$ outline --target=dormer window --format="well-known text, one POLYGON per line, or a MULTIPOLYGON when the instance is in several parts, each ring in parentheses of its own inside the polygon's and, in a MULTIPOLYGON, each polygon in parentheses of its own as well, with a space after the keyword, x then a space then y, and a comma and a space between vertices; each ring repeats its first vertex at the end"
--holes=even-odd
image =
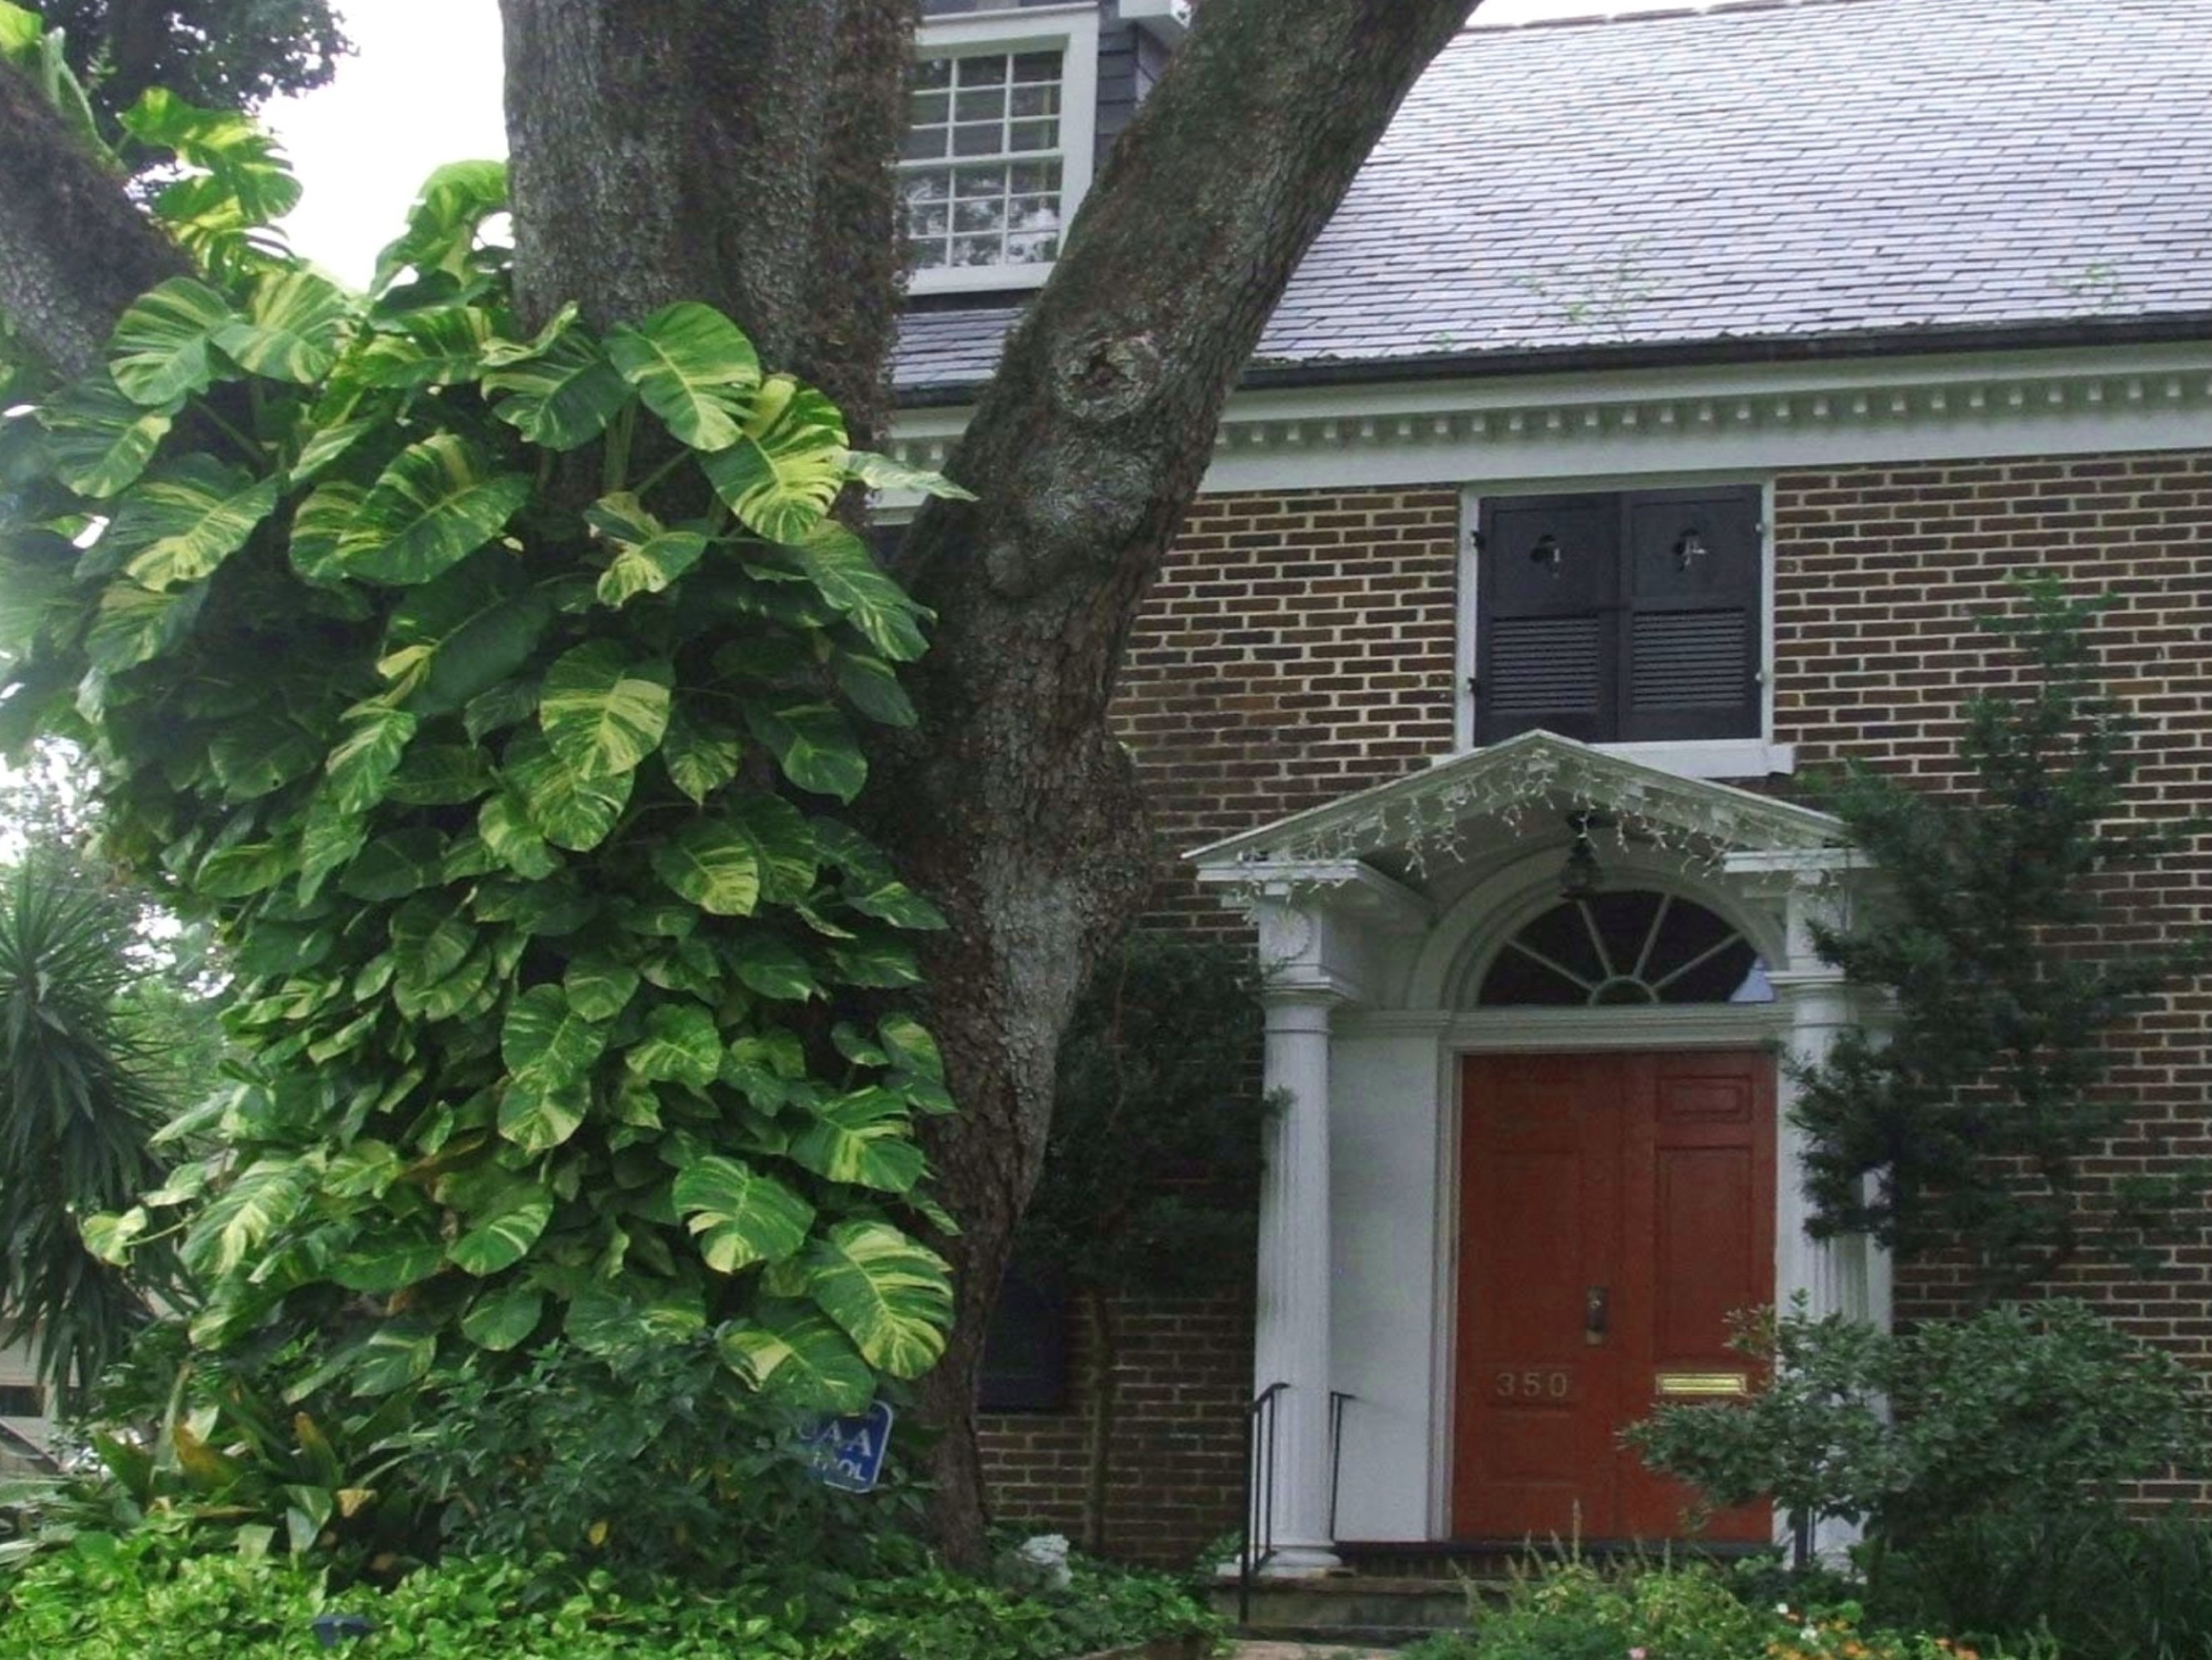
POLYGON ((1024 7, 927 21, 921 27, 899 172, 904 221, 913 254, 912 291, 1004 290, 1040 284, 1059 252, 1064 230, 1090 181, 1096 120, 1098 37, 1097 8, 1086 3, 1024 7))

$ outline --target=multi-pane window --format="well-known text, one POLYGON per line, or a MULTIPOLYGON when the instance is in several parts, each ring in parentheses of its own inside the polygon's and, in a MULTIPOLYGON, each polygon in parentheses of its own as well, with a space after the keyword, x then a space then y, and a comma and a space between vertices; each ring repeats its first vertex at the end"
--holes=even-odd
POLYGON ((1063 128, 1066 53, 1057 48, 927 58, 917 63, 899 172, 906 226, 918 272, 1048 265, 1059 252, 1066 182, 1063 128))

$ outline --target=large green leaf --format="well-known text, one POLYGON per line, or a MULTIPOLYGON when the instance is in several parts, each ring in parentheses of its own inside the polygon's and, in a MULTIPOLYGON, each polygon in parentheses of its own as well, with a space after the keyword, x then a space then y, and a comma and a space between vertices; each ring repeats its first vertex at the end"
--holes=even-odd
POLYGON ((234 1273, 279 1230, 289 1225, 307 1207, 317 1171, 309 1161, 289 1155, 272 1155, 258 1159, 238 1175, 200 1211, 185 1236, 181 1256, 194 1272, 217 1279, 234 1273))
POLYGON ((553 600, 543 587, 532 582, 523 562, 501 545, 483 548, 402 599, 388 624, 382 650, 387 663, 419 647, 426 654, 414 658, 419 674, 407 697, 408 706, 426 718, 460 708, 526 666, 554 614, 553 600))
POLYGON ((348 1289, 374 1295, 389 1295, 433 1276, 442 1266, 445 1253, 440 1240, 419 1231, 404 1230, 381 1236, 374 1236, 346 1250, 331 1269, 331 1278, 348 1289))
POLYGON ((580 780, 598 780, 630 772, 659 745, 669 720, 671 668, 665 661, 633 662, 629 653, 617 641, 596 641, 572 648, 547 669, 539 706, 540 725, 552 750, 580 780))
POLYGON ((137 478, 150 460, 181 405, 182 397, 150 408, 125 396, 109 377, 82 380, 42 410, 39 417, 48 433, 48 449, 57 476, 79 495, 97 499, 114 496, 137 478))
POLYGON ((190 167, 205 170, 207 180, 185 179, 165 192, 156 212, 167 219, 186 212, 207 212, 210 194, 230 208, 224 218, 242 227, 273 224, 298 205, 302 188, 284 161, 274 136, 238 111, 197 106, 162 87, 149 88, 119 119, 124 127, 143 143, 168 149, 190 167), (185 192, 180 187, 195 184, 212 185, 212 192, 185 192))
POLYGON ((713 1155, 699 1158, 679 1172, 673 1185, 673 1199, 711 1268, 729 1274, 758 1262, 781 1261, 795 1254, 804 1243, 815 1216, 813 1207, 781 1183, 732 1158, 713 1155))
POLYGON ((377 1327, 356 1351, 349 1377, 356 1393, 370 1396, 391 1394, 416 1383, 428 1375, 435 1359, 436 1338, 434 1332, 416 1323, 395 1323, 377 1327))
POLYGON ((396 325, 367 338, 349 357, 344 372, 368 386, 411 388, 446 386, 474 380, 483 372, 487 352, 495 347, 497 337, 491 314, 478 307, 453 304, 409 313, 396 325))
POLYGON ((387 926, 395 962, 394 985, 414 994, 427 993, 459 970, 477 942, 477 932, 467 918, 461 901, 439 890, 416 894, 394 911, 387 926))
POLYGON ((460 1319, 463 1335, 480 1347, 502 1353, 517 1347, 533 1333, 543 1316, 544 1294, 528 1285, 519 1284, 488 1290, 477 1297, 460 1319))
POLYGON ((700 559, 708 544, 701 532, 668 530, 630 494, 618 493, 604 497, 586 513, 596 537, 615 550, 611 562, 598 581, 597 593, 603 603, 617 607, 640 594, 660 593, 700 559))
POLYGON ((479 225, 507 205, 507 170, 503 161, 458 161, 440 167, 428 176, 410 208, 405 234, 380 251, 372 283, 372 293, 382 295, 398 275, 410 267, 424 277, 439 271, 456 277, 465 275, 479 225))
POLYGON ((126 573, 147 588, 161 593, 204 578, 241 546, 276 506, 279 482, 274 477, 256 478, 246 470, 227 466, 206 455, 192 454, 167 464, 130 489, 100 546, 104 558, 125 560, 126 573))
POLYGON ((487 394, 507 393, 494 407, 494 413, 536 446, 559 452, 574 449, 599 436, 630 398, 630 389, 610 358, 571 318, 549 331, 544 344, 527 356, 502 359, 483 375, 482 385, 487 394))
POLYGON ((501 790, 485 800, 479 811, 477 830, 494 856, 518 875, 534 880, 550 877, 561 863, 532 820, 520 797, 510 790, 501 790))
POLYGON ((501 773, 520 796, 532 827, 550 844, 574 851, 586 851, 602 842, 618 821, 634 786, 634 772, 586 779, 557 753, 542 732, 525 731, 509 741, 502 758, 501 773))
POLYGON ((551 1218, 554 1207, 553 1195, 533 1181, 518 1179, 498 1191, 488 1208, 468 1216, 469 1230, 450 1245, 450 1260, 466 1272, 480 1277, 496 1273, 521 1261, 536 1243, 551 1218))
POLYGON ((856 450, 849 452, 846 460, 848 477, 874 489, 906 490, 945 499, 975 501, 975 495, 938 472, 912 466, 880 453, 856 450))
POLYGON ((337 550, 336 562, 344 573, 365 581, 403 586, 425 582, 463 559, 495 535, 533 492, 527 475, 495 472, 476 447, 451 434, 441 433, 407 448, 389 465, 362 504, 356 520, 337 550))
POLYGON ((346 739, 330 753, 326 764, 327 787, 337 810, 349 813, 363 812, 384 800, 387 786, 418 723, 414 714, 372 702, 346 711, 345 718, 352 729, 346 739))
POLYGON ((908 1192, 919 1182, 925 1166, 924 1156, 914 1140, 906 1104, 888 1091, 871 1086, 824 1103, 792 1144, 790 1156, 804 1167, 830 1180, 896 1194, 908 1192))
POLYGON ((128 580, 111 583, 103 593, 87 636, 87 655, 95 666, 113 672, 126 669, 167 650, 188 633, 206 595, 204 584, 160 593, 128 580))
POLYGON ((758 904, 763 880, 762 865, 752 842, 727 824, 718 819, 704 819, 686 826, 653 853, 653 869, 674 891, 711 914, 727 916, 750 915, 758 904))
POLYGON ((631 1274, 612 1280, 584 1284, 572 1297, 563 1329, 569 1339, 588 1353, 613 1357, 648 1347, 687 1342, 706 1326, 703 1298, 694 1287, 648 1281, 631 1274))
POLYGON ((807 1255, 810 1293, 824 1311, 850 1336, 867 1361, 896 1377, 915 1377, 927 1371, 941 1355, 952 1313, 951 1285, 943 1260, 896 1227, 884 1222, 863 1219, 842 1223, 815 1241, 807 1255))
POLYGON ((721 313, 702 303, 683 302, 667 307, 635 326, 617 325, 607 334, 607 351, 620 371, 679 441, 696 450, 720 451, 738 442, 753 410, 755 395, 763 384, 758 355, 740 330, 721 313))
POLYGON ((501 1136, 532 1155, 549 1152, 568 1141, 583 1124, 589 1100, 586 1085, 577 1083, 550 1090, 538 1090, 510 1084, 501 1097, 497 1122, 501 1136))
POLYGON ((881 569, 866 542, 834 520, 814 526, 792 544, 800 567, 823 598, 860 630, 882 655, 896 662, 918 659, 927 648, 920 623, 926 613, 881 569))
POLYGON ((873 1399, 877 1380, 867 1363, 840 1328, 818 1310, 799 1303, 764 1302, 750 1323, 729 1326, 717 1341, 725 1360, 769 1401, 804 1409, 836 1414, 853 1414, 865 1410, 873 1399))
POLYGON ((501 1054, 514 1084, 524 1090, 538 1091, 562 1090, 581 1080, 605 1049, 609 1031, 605 1024, 588 1019, 573 1009, 562 986, 548 983, 530 988, 510 1006, 501 1027, 501 1054))
POLYGON ((745 719, 753 735, 774 753, 786 777, 801 788, 832 795, 849 803, 866 782, 868 765, 851 727, 841 712, 828 702, 796 701, 750 701, 744 707, 745 719))
POLYGON ((723 1054, 720 1035, 712 1015, 696 1003, 663 1003, 653 1008, 647 1018, 644 1037, 627 1051, 623 1058, 629 1070, 645 1080, 678 1082, 702 1091, 716 1079, 723 1054))
POLYGON ((353 302, 343 289, 305 270, 283 270, 264 276, 256 285, 242 319, 235 319, 214 331, 214 343, 251 373, 296 384, 311 386, 327 377, 354 321, 353 302))
POLYGON ((319 484, 295 511, 286 553, 295 571, 307 581, 324 586, 341 582, 347 574, 339 559, 340 550, 357 520, 368 492, 367 487, 351 480, 334 478, 319 484))
POLYGON ((832 647, 828 663, 840 692, 863 714, 881 723, 904 728, 916 725, 918 714, 891 666, 872 654, 832 647))
POLYGON ((794 544, 822 523, 845 477, 846 437, 841 416, 825 396, 782 374, 762 382, 739 438, 703 457, 702 465, 719 496, 746 527, 772 541, 794 544))
POLYGON ((216 333, 234 319, 224 297, 208 286, 191 277, 174 277, 164 282, 133 303, 118 323, 110 342, 111 369, 116 386, 131 400, 149 407, 172 407, 182 396, 206 389, 216 368, 210 350, 216 333))
POLYGON ((383 836, 368 845, 345 873, 339 889, 349 897, 376 903, 402 898, 439 880, 443 843, 436 831, 424 825, 383 836))
POLYGON ((696 803, 700 804, 737 776, 744 750, 737 735, 724 726, 691 720, 680 710, 672 713, 659 750, 672 782, 696 803))
POLYGON ((726 947, 726 958, 740 982, 750 989, 772 1000, 802 1000, 821 994, 821 988, 802 952, 775 933, 757 927, 744 933, 726 947))
POLYGON ((572 1010, 587 1019, 610 1022, 623 1012, 636 992, 641 978, 635 969, 604 957, 582 957, 571 962, 562 982, 572 1010))

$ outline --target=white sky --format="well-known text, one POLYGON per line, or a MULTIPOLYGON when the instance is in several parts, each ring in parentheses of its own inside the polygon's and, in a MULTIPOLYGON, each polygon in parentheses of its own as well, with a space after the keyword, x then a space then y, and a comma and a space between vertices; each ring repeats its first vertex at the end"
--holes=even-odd
MULTIPOLYGON (((358 52, 341 62, 333 84, 313 94, 270 105, 263 118, 281 137, 306 187, 305 200, 287 223, 295 249, 353 283, 366 284, 378 249, 398 233, 406 208, 428 172, 447 161, 503 155, 497 0, 351 0, 341 7, 358 52)), ((1498 25, 1541 19, 1680 8, 1699 0, 1484 0, 1477 21, 1498 25)))

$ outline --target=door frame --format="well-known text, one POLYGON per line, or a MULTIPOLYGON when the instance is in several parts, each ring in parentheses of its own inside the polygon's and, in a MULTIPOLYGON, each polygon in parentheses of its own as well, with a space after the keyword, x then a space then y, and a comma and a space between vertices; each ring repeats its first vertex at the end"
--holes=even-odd
POLYGON ((1461 1257, 1465 1212, 1460 1178, 1463 1118, 1459 1082, 1465 1057, 1489 1054, 1574 1054, 1629 1051, 1741 1050, 1767 1054, 1776 1064, 1775 1294, 1778 1303, 1809 1284, 1811 1263, 1788 1236, 1790 1207, 1780 1201, 1787 1186, 1800 1182, 1794 1138, 1784 1132, 1791 1087, 1784 1063, 1793 1025, 1789 1004, 1781 1000, 1765 1004, 1469 1011, 1451 1016, 1438 1043, 1436 1085, 1436 1231, 1431 1323, 1429 1536, 1440 1541, 1451 1539, 1456 1422, 1461 1257))

